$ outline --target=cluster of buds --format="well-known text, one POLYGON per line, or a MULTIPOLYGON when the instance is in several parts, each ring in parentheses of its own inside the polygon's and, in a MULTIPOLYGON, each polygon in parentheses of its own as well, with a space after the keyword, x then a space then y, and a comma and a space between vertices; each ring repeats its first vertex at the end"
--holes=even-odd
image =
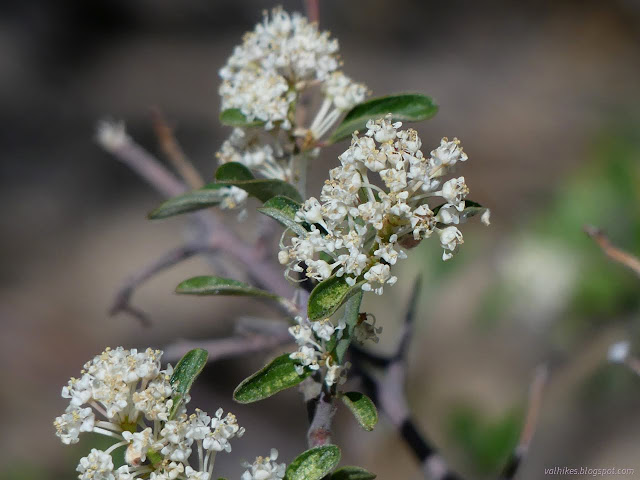
POLYGON ((235 416, 229 412, 225 417, 221 408, 213 417, 198 409, 192 415, 187 415, 185 405, 189 400, 188 396, 179 404, 174 404, 171 381, 172 367, 161 370, 161 351, 149 349, 143 352, 119 348, 106 350, 84 365, 81 378, 72 378, 62 390, 62 397, 70 400, 66 412, 54 421, 57 436, 66 444, 78 443, 80 433, 93 432, 115 439, 115 443, 104 451, 93 449, 88 456, 82 458, 77 468, 80 480, 132 480, 138 477, 159 480, 210 480, 217 452, 231 451, 230 439, 244 434, 244 428, 239 427, 235 416), (119 448, 126 448, 124 465, 115 469, 111 453, 119 448), (195 447, 198 453, 198 465, 192 466, 188 460, 195 447))
MULTIPOLYGON (((463 177, 443 179, 457 164, 468 160, 458 140, 443 138, 440 145, 426 157, 421 150, 421 141, 414 129, 400 130, 401 122, 392 123, 389 115, 382 119, 368 121, 366 135, 353 134, 351 145, 339 158, 341 165, 331 170, 329 179, 325 181, 319 200, 313 197, 306 200, 297 215, 297 221, 311 225, 303 236, 293 236, 288 246, 281 242, 280 263, 288 266, 286 276, 292 271, 305 273, 307 277, 322 281, 334 274, 345 279, 350 286, 362 281, 362 290, 383 294, 383 284, 393 285, 398 279, 391 275, 390 267, 407 256, 400 246, 410 247, 437 232, 444 251, 442 260, 448 260, 464 241, 458 226, 479 208, 465 210, 465 199, 469 191, 463 177), (440 206, 430 206, 428 202, 439 196, 445 201, 440 206), (375 179, 368 176, 372 173, 377 174, 384 188, 374 183, 375 179)), ((489 224, 489 211, 484 208, 482 215, 482 223, 489 224)))
POLYGON ((221 163, 240 162, 264 177, 292 181, 294 176, 292 155, 317 156, 317 149, 308 147, 326 133, 343 113, 364 100, 368 91, 365 86, 354 82, 339 69, 338 42, 326 32, 320 32, 317 26, 298 13, 290 14, 277 7, 269 13, 265 12, 263 21, 243 37, 243 43, 235 48, 233 53, 219 73, 223 81, 219 89, 222 110, 238 109, 251 127, 235 128, 216 155, 221 163), (321 91, 324 99, 314 119, 307 128, 296 124, 296 107, 302 94, 321 91))

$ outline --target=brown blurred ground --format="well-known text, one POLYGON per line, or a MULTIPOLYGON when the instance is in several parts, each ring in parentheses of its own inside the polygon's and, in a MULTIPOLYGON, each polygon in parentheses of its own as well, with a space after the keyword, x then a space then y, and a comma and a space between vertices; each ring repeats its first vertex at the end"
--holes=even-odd
MULTIPOLYGON (((208 177, 215 169, 213 154, 228 131, 218 125, 217 71, 245 30, 250 29, 271 1, 138 1, 53 2, 35 1, 3 4, 0 17, 0 199, 3 203, 0 358, 4 364, 0 394, 0 473, 25 463, 41 478, 69 478, 73 457, 53 436, 52 419, 65 407, 58 390, 89 358, 107 345, 162 346, 173 338, 217 335, 229 330, 234 315, 265 311, 265 305, 234 300, 179 298, 171 293, 178 280, 207 270, 207 264, 195 259, 151 281, 134 300, 154 317, 154 327, 147 331, 126 317, 109 318, 105 311, 122 278, 182 240, 181 220, 151 223, 144 216, 160 198, 126 169, 97 148, 92 140, 95 121, 106 115, 126 119, 131 134, 155 151, 148 110, 159 105, 173 121, 185 149, 208 177)), ((375 94, 416 90, 433 96, 441 107, 436 118, 418 127, 427 147, 444 135, 460 137, 471 160, 463 170, 476 200, 492 207, 494 226, 487 230, 472 226, 466 230, 467 247, 478 253, 436 286, 421 308, 425 319, 414 339, 409 389, 418 422, 444 450, 451 463, 464 472, 473 473, 460 450, 446 437, 443 415, 449 404, 464 398, 495 417, 524 399, 532 368, 555 355, 544 330, 516 318, 485 335, 469 327, 480 287, 495 271, 502 243, 521 223, 544 208, 549 197, 582 165, 592 136, 613 118, 636 117, 640 103, 640 4, 634 1, 420 2, 410 0, 353 2, 321 1, 321 24, 339 38, 347 74, 367 83, 375 94)), ((586 375, 598 367, 609 342, 621 337, 614 326, 580 346, 552 379, 539 432, 519 478, 541 479, 543 467, 571 465, 634 467, 640 476, 637 446, 640 419, 638 397, 595 406, 583 404, 571 393, 586 375)), ((257 356, 251 366, 230 362, 212 366, 194 396, 194 404, 213 411, 217 405, 233 408, 249 432, 216 471, 236 479, 240 462, 277 446, 288 461, 304 446, 305 411, 294 391, 265 402, 264 408, 231 406, 231 389, 265 359, 257 356)), ((371 435, 357 429, 346 414, 336 436, 348 463, 362 464, 383 478, 415 478, 418 470, 412 459, 385 422, 371 435)), ((418 263, 406 261, 399 276, 403 280, 382 299, 368 299, 367 305, 386 326, 381 349, 393 347, 393 323, 399 320, 418 263)), ((313 169, 311 191, 316 191, 340 147, 334 147, 313 169)), ((298 2, 283 2, 287 9, 302 9, 298 2)))

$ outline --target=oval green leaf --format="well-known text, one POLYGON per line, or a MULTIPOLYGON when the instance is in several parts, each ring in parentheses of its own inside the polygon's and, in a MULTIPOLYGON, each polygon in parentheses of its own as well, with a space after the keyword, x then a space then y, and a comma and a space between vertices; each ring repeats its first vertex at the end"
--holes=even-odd
POLYGON ((195 379, 201 372, 206 364, 208 356, 208 352, 200 348, 196 348, 186 353, 180 360, 176 366, 170 379, 170 382, 174 389, 173 401, 174 401, 170 415, 170 419, 174 416, 184 398, 188 393, 195 379))
POLYGON ((198 276, 186 280, 180 283, 176 288, 176 293, 198 295, 231 295, 264 297, 278 300, 278 296, 266 291, 251 286, 243 282, 232 279, 214 276, 198 276))
POLYGON ((372 480, 376 478, 376 475, 360 467, 354 466, 344 466, 337 470, 331 475, 330 480, 372 480))
POLYGON ((330 137, 329 142, 334 143, 348 137, 355 131, 364 129, 367 121, 371 119, 378 119, 391 112, 394 121, 406 121, 413 122, 427 119, 435 115, 438 109, 430 97, 419 94, 400 94, 375 98, 355 106, 348 112, 343 120, 330 137))
POLYGON ((360 290, 364 281, 357 282, 354 286, 349 286, 346 282, 344 277, 338 277, 334 275, 318 284, 310 294, 308 305, 308 315, 310 320, 314 321, 329 317, 348 299, 360 290))
POLYGON ((295 216, 301 206, 299 203, 287 197, 281 196, 276 196, 266 201, 262 208, 258 208, 258 211, 274 219, 284 226, 288 228, 299 236, 303 236, 309 228, 309 224, 302 222, 297 222, 295 216))
POLYGON ((201 188, 172 198, 163 203, 147 216, 151 219, 161 219, 198 210, 215 206, 219 204, 222 199, 220 189, 224 188, 223 184, 212 183, 201 188))
POLYGON ((340 460, 341 454, 339 448, 334 445, 323 445, 306 451, 293 460, 291 464, 287 467, 285 475, 285 480, 320 480, 336 466, 340 460))
POLYGON ((263 125, 266 122, 255 119, 257 120, 249 121, 246 116, 242 113, 240 109, 236 108, 230 108, 222 111, 219 116, 219 120, 223 125, 235 127, 251 127, 263 125))
POLYGON ((247 167, 241 164, 234 162, 230 162, 219 167, 216 173, 216 179, 219 185, 235 186, 244 190, 250 195, 264 202, 274 197, 279 196, 288 197, 297 202, 301 202, 302 198, 298 191, 290 184, 284 181, 276 179, 256 179, 247 167))
POLYGON ((236 388, 233 394, 234 400, 243 404, 255 402, 269 397, 281 391, 294 386, 300 383, 312 373, 307 368, 300 376, 295 369, 297 362, 289 358, 289 354, 284 354, 276 358, 263 368, 246 379, 236 388))
POLYGON ((225 182, 246 181, 255 179, 255 177, 249 169, 241 163, 235 162, 230 162, 222 165, 216 170, 215 177, 216 181, 221 182, 225 182))
POLYGON ((368 431, 372 431, 377 423, 378 419, 378 415, 377 410, 372 400, 365 395, 359 392, 348 392, 341 395, 341 399, 346 406, 348 407, 362 428, 368 431))

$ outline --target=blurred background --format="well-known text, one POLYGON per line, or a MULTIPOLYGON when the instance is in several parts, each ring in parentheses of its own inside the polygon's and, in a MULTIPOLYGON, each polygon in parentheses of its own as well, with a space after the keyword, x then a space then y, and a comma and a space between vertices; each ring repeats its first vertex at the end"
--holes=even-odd
MULTIPOLYGON (((417 126, 427 152, 444 136, 460 138, 470 159, 461 171, 471 189, 471 198, 492 208, 492 228, 465 224, 465 245, 455 259, 442 264, 437 241, 425 242, 396 267, 400 283, 364 304, 385 328, 378 351, 392 351, 411 286, 419 271, 424 277, 416 331, 412 346, 408 391, 416 422, 437 444, 450 465, 469 478, 495 478, 516 441, 522 424, 528 386, 535 366, 547 362, 551 372, 536 438, 517 478, 538 480, 549 467, 634 468, 639 479, 640 380, 624 367, 606 364, 606 351, 611 342, 638 337, 640 283, 635 275, 608 261, 581 229, 585 222, 603 227, 618 246, 640 254, 640 2, 632 0, 447 1, 321 1, 321 25, 340 40, 345 73, 368 84, 375 96, 413 90, 431 95, 441 107, 437 117, 417 126)), ((78 459, 91 446, 86 442, 67 448, 54 436, 52 420, 66 408, 59 389, 105 346, 163 346, 177 338, 207 338, 228 334, 237 315, 277 316, 266 304, 231 298, 183 298, 172 294, 175 284, 192 275, 210 273, 207 263, 195 258, 155 278, 139 290, 133 302, 150 314, 154 326, 145 329, 128 316, 109 317, 106 310, 124 278, 183 240, 184 219, 150 222, 144 216, 162 199, 127 168, 99 149, 93 140, 96 121, 106 116, 126 120, 130 135, 159 155, 151 124, 150 107, 163 109, 183 146, 205 177, 213 176, 216 151, 229 130, 218 124, 217 72, 240 39, 275 2, 239 0, 127 0, 61 1, 33 0, 0 4, 0 200, 2 206, 0 309, 0 360, 5 367, 0 372, 0 479, 72 479, 78 459)), ((214 412, 219 405, 236 413, 247 433, 217 464, 216 475, 239 479, 241 462, 278 447, 285 462, 305 448, 306 416, 299 394, 293 389, 252 407, 232 404, 232 389, 273 355, 273 351, 210 365, 194 388, 192 405, 214 412)), ((347 412, 339 411, 335 436, 346 464, 359 464, 385 478, 420 478, 417 463, 384 418, 373 433, 362 432, 347 412)), ((309 192, 316 192, 344 145, 336 145, 313 166, 309 192)), ((301 1, 284 1, 286 10, 303 10, 301 1)))

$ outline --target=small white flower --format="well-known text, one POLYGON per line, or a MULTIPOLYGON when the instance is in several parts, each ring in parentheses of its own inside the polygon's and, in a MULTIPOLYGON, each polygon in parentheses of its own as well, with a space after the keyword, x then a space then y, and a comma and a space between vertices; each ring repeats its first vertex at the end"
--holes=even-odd
POLYGON ((317 337, 328 342, 331 338, 336 330, 336 329, 329 319, 323 319, 312 323, 312 327, 313 331, 317 337))
POLYGON ((440 237, 440 241, 441 245, 445 250, 443 254, 443 260, 447 260, 451 258, 459 245, 463 243, 463 238, 462 234, 457 227, 451 226, 438 231, 440 237))
POLYGON ((248 469, 242 475, 241 480, 279 480, 284 478, 286 467, 285 463, 278 464, 276 461, 278 457, 278 451, 272 448, 269 457, 257 457, 253 464, 245 463, 243 466, 248 469))
POLYGON ((446 137, 442 138, 440 146, 431 152, 431 158, 430 162, 432 169, 431 176, 441 176, 447 173, 446 172, 447 168, 454 166, 457 162, 465 162, 468 158, 464 152, 457 137, 450 141, 446 137))
POLYGON ((389 265, 383 264, 376 264, 367 271, 364 275, 365 280, 368 282, 362 285, 362 290, 367 291, 372 291, 379 295, 383 294, 383 286, 386 282, 392 285, 397 281, 396 277, 391 276, 389 265))
POLYGON ((103 451, 93 448, 88 456, 81 458, 76 470, 81 474, 77 477, 81 480, 115 480, 113 460, 111 456, 103 451))
POLYGON ((326 360, 327 372, 324 380, 327 386, 330 387, 336 384, 340 385, 345 383, 347 379, 346 373, 351 364, 347 362, 343 365, 341 365, 334 363, 330 355, 326 360))
POLYGON ((462 211, 464 209, 465 205, 464 199, 469 192, 469 189, 466 184, 463 177, 460 177, 449 180, 443 184, 441 196, 449 203, 454 206, 458 211, 462 211))
POLYGON ((140 432, 133 432, 125 431, 122 433, 123 439, 130 443, 125 453, 125 461, 130 465, 137 466, 146 460, 146 454, 153 442, 153 433, 152 428, 147 428, 140 432))
POLYGON ((62 416, 56 418, 54 425, 56 428, 56 435, 61 438, 62 442, 66 444, 73 444, 79 442, 79 434, 83 432, 89 432, 93 431, 95 420, 95 416, 91 408, 80 408, 70 405, 62 416))
POLYGON ((187 480, 210 480, 210 476, 208 472, 203 472, 194 470, 191 466, 187 466, 185 470, 185 472, 187 480))

